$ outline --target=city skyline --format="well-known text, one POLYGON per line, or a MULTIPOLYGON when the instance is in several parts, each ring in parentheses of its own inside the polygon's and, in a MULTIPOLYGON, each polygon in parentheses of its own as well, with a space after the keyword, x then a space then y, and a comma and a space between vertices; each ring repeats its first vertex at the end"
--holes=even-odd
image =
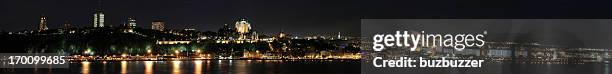
MULTIPOLYGON (((332 35, 340 32, 346 35, 358 36, 358 21, 348 17, 352 15, 341 14, 337 12, 342 10, 331 10, 337 8, 342 8, 345 6, 329 5, 311 5, 305 4, 295 5, 291 5, 292 2, 275 2, 263 4, 252 4, 258 2, 250 1, 219 1, 221 7, 214 7, 210 2, 190 1, 174 1, 170 2, 158 1, 149 1, 145 2, 131 1, 109 1, 105 0, 99 5, 96 0, 90 1, 42 1, 38 3, 28 3, 21 5, 13 5, 19 6, 31 7, 32 8, 12 9, 12 5, 6 5, 10 7, 3 10, 16 10, 2 13, 8 13, 23 12, 19 14, 9 16, 21 16, 12 18, 0 18, 1 19, 11 19, 11 21, 1 21, 0 30, 9 31, 36 30, 39 22, 34 22, 29 19, 34 18, 39 18, 41 14, 46 16, 48 21, 48 27, 51 29, 62 28, 64 21, 68 20, 75 27, 91 27, 93 24, 94 13, 98 11, 97 6, 101 6, 104 16, 104 26, 120 26, 124 24, 129 17, 136 19, 137 27, 146 28, 151 28, 151 22, 157 19, 161 19, 165 21, 167 28, 172 29, 194 28, 199 31, 214 31, 226 24, 232 24, 237 20, 245 18, 251 21, 253 28, 265 34, 275 34, 281 31, 292 34, 301 35, 309 35, 328 34, 332 35), (276 7, 274 8, 269 7, 270 4, 284 6, 288 5, 293 8, 276 7), (321 9, 311 6, 330 6, 336 8, 325 8, 321 9), (314 12, 316 11, 329 10, 333 11, 325 12, 314 12), (143 4, 141 5, 129 5, 131 4, 143 4), (306 11, 311 13, 304 13, 301 11, 306 11), (335 16, 344 16, 342 17, 333 17, 335 16)), ((345 7, 349 9, 354 7, 345 7)))
POLYGON ((0 42, 4 42, 0 47, 0 68, 4 68, 0 73, 5 74, 39 74, 43 73, 64 74, 240 74, 382 74, 548 74, 611 74, 612 48, 612 10, 605 10, 612 5, 605 1, 549 0, 390 0, 0 0, 0 42))

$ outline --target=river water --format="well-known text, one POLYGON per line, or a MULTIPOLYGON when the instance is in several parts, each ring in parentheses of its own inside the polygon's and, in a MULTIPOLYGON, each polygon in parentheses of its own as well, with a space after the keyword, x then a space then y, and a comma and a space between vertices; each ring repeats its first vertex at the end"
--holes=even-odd
POLYGON ((3 69, 2 73, 25 73, 29 74, 33 73, 44 74, 116 74, 358 74, 360 67, 358 60, 200 60, 198 61, 117 61, 83 62, 71 62, 69 68, 61 68, 49 69, 45 68, 31 69, 3 69))

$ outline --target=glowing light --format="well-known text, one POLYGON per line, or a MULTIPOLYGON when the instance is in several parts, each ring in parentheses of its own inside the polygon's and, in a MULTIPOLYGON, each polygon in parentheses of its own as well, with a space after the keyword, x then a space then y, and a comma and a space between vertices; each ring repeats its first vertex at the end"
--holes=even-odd
POLYGON ((145 74, 153 74, 153 61, 146 61, 144 62, 145 64, 145 74))
POLYGON ((89 74, 89 70, 90 62, 84 61, 82 63, 81 61, 82 67, 82 69, 81 70, 83 74, 89 74))
POLYGON ((172 70, 172 74, 181 74, 180 65, 181 61, 172 61, 172 65, 173 63, 172 67, 173 69, 172 70))
POLYGON ((127 57, 127 54, 123 53, 125 54, 120 55, 123 57, 127 57))
POLYGON ((121 61, 121 74, 127 74, 127 61, 121 61))
POLYGON ((242 34, 249 32, 249 31, 251 28, 250 23, 249 23, 244 19, 240 20, 242 21, 237 21, 235 25, 236 27, 237 32, 238 32, 242 34))
POLYGON ((194 73, 195 74, 202 74, 202 61, 200 60, 196 60, 195 62, 194 60, 195 66, 194 70, 195 68, 194 73))

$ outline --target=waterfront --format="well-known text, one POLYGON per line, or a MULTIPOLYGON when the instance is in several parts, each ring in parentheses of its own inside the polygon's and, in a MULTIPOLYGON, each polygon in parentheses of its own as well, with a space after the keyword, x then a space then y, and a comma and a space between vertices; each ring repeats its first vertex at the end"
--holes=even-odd
POLYGON ((582 73, 587 74, 610 74, 611 69, 610 64, 600 63, 570 64, 541 64, 519 63, 488 63, 479 68, 375 68, 369 66, 370 70, 367 70, 369 63, 356 60, 197 60, 193 61, 115 61, 77 62, 70 62, 70 68, 64 68, 48 69, 44 68, 16 69, 2 69, 2 73, 17 73, 38 74, 42 73, 49 74, 62 74, 66 73, 73 74, 356 74, 360 72, 363 73, 399 73, 415 73, 419 74, 423 73, 432 74, 578 74, 582 73))
POLYGON ((30 74, 35 73, 63 74, 67 73, 72 74, 144 74, 315 74, 313 73, 322 74, 354 74, 358 73, 360 62, 357 60, 197 60, 193 61, 110 61, 102 62, 104 61, 96 62, 70 62, 70 68, 46 69, 47 68, 32 69, 2 69, 3 73, 25 73, 30 74))

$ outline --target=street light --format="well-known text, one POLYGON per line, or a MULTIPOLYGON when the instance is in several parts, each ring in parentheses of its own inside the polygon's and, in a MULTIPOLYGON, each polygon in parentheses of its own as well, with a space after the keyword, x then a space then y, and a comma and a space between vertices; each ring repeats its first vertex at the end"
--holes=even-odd
POLYGON ((151 57, 152 53, 151 55, 152 50, 149 49, 148 48, 147 52, 151 57))
POLYGON ((89 55, 93 55, 93 51, 90 49, 88 49, 82 53, 89 55))
POLYGON ((179 56, 179 52, 180 51, 176 50, 175 51, 176 56, 179 56))

